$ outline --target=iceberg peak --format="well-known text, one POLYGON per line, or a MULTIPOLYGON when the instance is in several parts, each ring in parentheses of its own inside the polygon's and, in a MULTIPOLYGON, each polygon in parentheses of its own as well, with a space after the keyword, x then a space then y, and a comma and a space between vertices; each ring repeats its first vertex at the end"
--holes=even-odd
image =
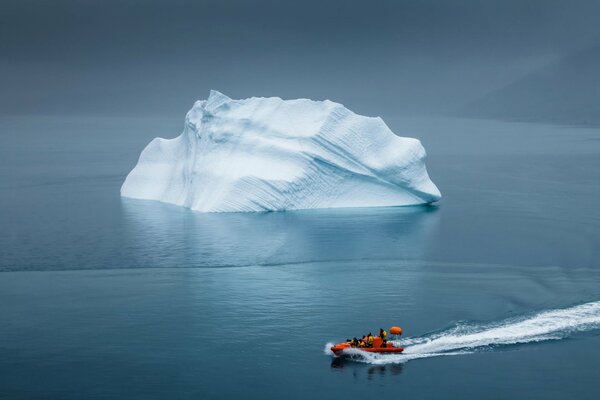
POLYGON ((441 198, 440 192, 428 176, 424 162, 425 150, 417 139, 396 136, 381 119, 361 116, 332 101, 315 101, 306 99, 286 100, 277 97, 234 100, 213 89, 207 100, 197 101, 187 115, 183 133, 175 139, 154 139, 143 151, 136 166, 128 175, 121 189, 121 196, 161 201, 207 212, 242 211, 264 211, 319 208, 390 206, 410 205, 435 202, 441 198))
POLYGON ((221 106, 231 101, 232 99, 218 91, 214 90, 211 90, 205 106, 207 110, 216 110, 221 106))

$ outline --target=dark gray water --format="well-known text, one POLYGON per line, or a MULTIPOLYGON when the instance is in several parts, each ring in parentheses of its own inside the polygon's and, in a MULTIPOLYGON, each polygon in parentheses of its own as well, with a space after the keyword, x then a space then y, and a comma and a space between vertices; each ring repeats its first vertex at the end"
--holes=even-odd
POLYGON ((178 121, 153 120, 36 118, 0 120, 0 398, 333 398, 363 398, 403 396, 418 398, 597 398, 600 369, 600 210, 600 129, 450 119, 438 120, 399 119, 387 121, 396 133, 420 138, 429 152, 429 173, 445 195, 440 205, 428 207, 301 211, 257 214, 202 214, 160 203, 120 199, 118 189, 143 147, 153 136, 175 136, 180 129, 178 121), (405 328, 407 355, 332 362, 325 344, 397 324, 405 328))

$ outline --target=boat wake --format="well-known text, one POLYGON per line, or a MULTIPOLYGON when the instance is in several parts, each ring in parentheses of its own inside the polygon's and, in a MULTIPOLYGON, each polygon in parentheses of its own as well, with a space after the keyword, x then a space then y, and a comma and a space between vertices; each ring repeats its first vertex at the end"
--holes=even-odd
MULTIPOLYGON (((544 311, 524 317, 512 318, 498 322, 481 324, 467 323, 459 323, 448 329, 438 332, 422 336, 394 341, 395 344, 406 348, 402 354, 377 354, 364 352, 357 349, 350 349, 347 353, 350 358, 357 361, 372 364, 404 363, 415 359, 465 354, 504 346, 563 339, 575 333, 600 329, 600 300, 568 308, 544 311)), ((326 353, 331 354, 329 349, 332 345, 328 344, 326 348, 326 353)))

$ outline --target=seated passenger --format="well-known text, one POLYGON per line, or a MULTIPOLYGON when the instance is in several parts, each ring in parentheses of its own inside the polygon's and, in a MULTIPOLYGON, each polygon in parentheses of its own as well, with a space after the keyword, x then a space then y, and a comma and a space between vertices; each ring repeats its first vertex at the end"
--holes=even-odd
POLYGON ((367 337, 367 341, 368 347, 373 347, 373 343, 374 339, 373 335, 370 332, 367 337))

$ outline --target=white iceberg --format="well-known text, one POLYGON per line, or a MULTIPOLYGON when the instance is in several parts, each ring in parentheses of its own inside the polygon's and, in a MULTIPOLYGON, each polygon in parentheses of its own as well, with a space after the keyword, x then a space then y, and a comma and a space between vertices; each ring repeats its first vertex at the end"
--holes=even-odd
POLYGON ((357 115, 341 105, 330 101, 286 100, 277 97, 234 100, 216 91, 212 91, 206 101, 197 101, 187 115, 183 133, 175 139, 155 138, 143 151, 135 168, 130 172, 121 188, 121 195, 130 198, 157 200, 204 212, 266 211, 321 208, 396 206, 430 203, 441 199, 441 193, 428 176, 424 162, 426 154, 419 140, 396 136, 381 119, 357 115))

